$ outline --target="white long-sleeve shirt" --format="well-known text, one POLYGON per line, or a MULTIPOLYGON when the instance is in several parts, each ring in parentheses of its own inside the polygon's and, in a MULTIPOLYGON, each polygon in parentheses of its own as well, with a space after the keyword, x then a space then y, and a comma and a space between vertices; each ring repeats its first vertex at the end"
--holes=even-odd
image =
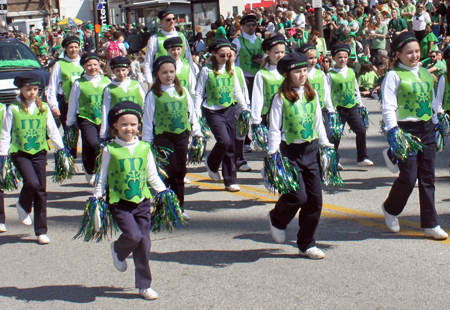
MULTIPOLYGON (((0 144, 0 155, 4 156, 8 155, 10 149, 11 143, 11 129, 12 131, 14 117, 11 105, 9 105, 6 111, 6 114, 4 120, 2 134, 0 144)), ((56 124, 50 109, 47 112, 46 118, 47 136, 49 137, 56 149, 64 149, 64 144, 61 135, 56 124)), ((27 108, 29 113, 33 114, 36 108, 37 110, 38 108, 35 101, 26 101, 27 108)), ((21 98, 17 97, 17 101, 21 102, 21 98)))
MULTIPOLYGON (((269 116, 269 149, 268 154, 272 154, 276 152, 279 148, 281 141, 286 141, 284 132, 283 123, 283 101, 279 94, 275 94, 269 116)), ((321 110, 317 92, 316 93, 316 98, 315 98, 317 107, 316 108, 314 120, 314 131, 317 133, 320 146, 321 145, 325 145, 329 147, 333 147, 333 145, 329 143, 323 123, 321 110)), ((299 94, 300 98, 303 98, 304 89, 305 88, 302 87, 293 89, 299 94)), ((300 144, 306 142, 305 140, 295 139, 293 143, 300 144)))
MULTIPOLYGON (((80 85, 79 80, 76 80, 72 86, 69 98, 69 105, 66 124, 70 127, 70 126, 74 125, 77 121, 77 117, 79 105, 80 89, 80 85)), ((91 76, 85 73, 84 78, 85 78, 95 86, 93 87, 97 87, 103 76, 99 74, 95 76, 91 76)))
MULTIPOLYGON (((102 157, 101 168, 99 176, 99 181, 97 185, 94 190, 94 196, 98 198, 102 197, 106 187, 107 183, 108 172, 108 168, 111 157, 107 147, 103 149, 102 157)), ((147 179, 152 188, 159 192, 166 190, 166 187, 158 175, 158 174, 154 158, 150 150, 147 157, 147 179)), ((121 146, 128 148, 128 149, 133 156, 135 148, 140 144, 139 138, 135 137, 132 141, 128 142, 122 140, 117 136, 114 141, 121 146)))
MULTIPOLYGON (((325 108, 331 113, 335 113, 335 111, 331 98, 331 88, 327 77, 324 73, 323 78, 323 84, 324 96, 323 100, 325 108)), ((311 80, 313 79, 317 69, 313 67, 314 68, 308 68, 308 76, 311 80)))
MULTIPOLYGON (((240 41, 239 41, 238 37, 231 42, 237 45, 237 53, 235 63, 236 66, 240 67, 240 62, 239 55, 241 47, 240 41)), ((258 37, 257 38, 256 34, 250 35, 246 34, 242 28, 241 31, 243 38, 249 40, 253 45, 255 41, 256 41, 258 37)), ((248 77, 253 77, 256 75, 246 72, 244 72, 244 75, 248 77)))
MULTIPOLYGON (((382 116, 385 123, 386 129, 389 130, 397 126, 397 122, 407 121, 416 122, 421 120, 417 118, 410 116, 404 119, 398 119, 398 115, 397 110, 398 110, 397 93, 399 87, 402 81, 398 74, 394 70, 388 71, 383 81, 381 86, 382 100, 382 116)), ((433 123, 437 124, 437 114, 439 110, 439 105, 440 105, 438 100, 434 100, 435 96, 434 89, 432 90, 433 94, 432 103, 433 114, 432 119, 433 123)), ((400 62, 399 67, 411 71, 415 76, 419 77, 419 71, 420 67, 416 66, 412 68, 404 65, 400 62)))
MULTIPOLYGON (((355 98, 359 104, 360 107, 364 106, 362 102, 362 98, 361 97, 357 80, 356 76, 354 81, 355 85, 355 98)), ((339 73, 345 78, 347 77, 348 69, 347 65, 343 68, 338 68, 334 67, 330 70, 336 71, 335 72, 339 73)), ((327 77, 328 83, 330 87, 330 95, 331 93, 332 85, 332 81, 331 76, 328 72, 327 77)))
POLYGON ((444 102, 443 103, 445 90, 446 85, 445 80, 445 74, 443 75, 441 75, 438 81, 437 89, 437 93, 435 95, 434 100, 438 101, 437 102, 433 102, 432 106, 434 107, 437 106, 439 107, 437 113, 441 113, 444 112, 443 106, 444 102))
MULTIPOLYGON (((197 80, 196 74, 194 72, 191 66, 191 70, 189 71, 188 82, 188 87, 187 87, 192 98, 194 99, 197 80)), ((184 66, 187 66, 186 62, 185 64, 180 58, 177 62, 176 60, 176 73, 177 75, 181 74, 181 71, 184 66)))
MULTIPOLYGON (((61 85, 62 80, 61 79, 61 67, 58 61, 53 66, 50 73, 50 77, 47 92, 47 103, 51 111, 58 108, 57 94, 62 95, 64 92, 61 85)), ((74 64, 78 66, 80 61, 80 57, 73 59, 70 58, 65 55, 64 59, 69 62, 73 62, 74 64)))
MULTIPOLYGON (((143 71, 144 71, 144 75, 148 83, 153 83, 153 75, 152 77, 154 59, 159 47, 158 42, 158 38, 156 34, 149 38, 146 52, 143 71)), ((192 71, 198 74, 198 68, 194 64, 191 53, 190 48, 188 41, 184 37, 185 54, 184 56, 188 61, 191 66, 192 71)), ((165 35, 168 38, 177 37, 179 36, 177 31, 168 32, 164 30, 161 30, 161 33, 165 35)))
MULTIPOLYGON (((207 66, 205 66, 200 73, 199 79, 197 83, 197 86, 195 94, 194 103, 195 111, 198 116, 202 115, 201 106, 208 109, 215 110, 220 110, 225 108, 224 106, 216 104, 212 106, 208 106, 207 100, 206 87, 206 83, 209 78, 209 70, 207 66)), ((234 69, 234 97, 240 107, 237 112, 238 113, 242 112, 243 110, 247 110, 247 106, 242 92, 236 71, 234 69)), ((220 74, 224 73, 226 69, 225 65, 219 65, 219 70, 220 74)))
MULTIPOLYGON (((100 138, 107 138, 109 129, 108 122, 108 114, 111 108, 111 95, 110 91, 108 87, 106 87, 103 94, 102 115, 102 120, 100 134, 100 138)), ((126 93, 130 85, 132 80, 128 77, 125 81, 119 82, 114 80, 110 83, 122 88, 126 93)), ((143 103, 146 96, 144 90, 138 82, 139 88, 139 92, 142 98, 143 103)))
MULTIPOLYGON (((145 100, 144 106, 145 108, 144 112, 144 116, 142 137, 142 141, 153 142, 154 137, 154 133, 155 119, 154 117, 156 104, 155 99, 153 92, 150 92, 147 96, 145 100)), ((191 124, 191 136, 203 136, 202 134, 200 125, 196 116, 192 99, 188 94, 187 97, 187 108, 189 117, 189 121, 191 124)), ((169 86, 162 84, 161 88, 163 92, 167 92, 169 96, 173 97, 176 90, 174 84, 169 86)), ((187 94, 187 90, 185 87, 184 90, 187 94)))

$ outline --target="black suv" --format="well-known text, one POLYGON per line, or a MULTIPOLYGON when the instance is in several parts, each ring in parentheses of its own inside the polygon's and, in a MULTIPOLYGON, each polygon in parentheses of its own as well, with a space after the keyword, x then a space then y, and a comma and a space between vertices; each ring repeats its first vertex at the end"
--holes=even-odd
POLYGON ((39 74, 41 78, 41 84, 46 87, 39 90, 39 94, 44 101, 46 101, 45 94, 45 89, 47 87, 49 79, 49 73, 39 62, 37 58, 31 50, 25 45, 16 39, 0 37, 0 103, 9 104, 15 101, 18 94, 18 90, 13 83, 15 77, 20 74, 33 71, 39 74))

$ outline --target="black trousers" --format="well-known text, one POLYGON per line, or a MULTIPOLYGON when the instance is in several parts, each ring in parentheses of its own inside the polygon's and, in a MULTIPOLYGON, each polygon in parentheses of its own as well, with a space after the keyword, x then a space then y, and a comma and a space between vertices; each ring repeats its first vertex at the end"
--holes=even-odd
POLYGON ((124 261, 132 252, 135 266, 135 288, 146 289, 150 287, 152 278, 149 263, 149 257, 151 245, 150 236, 150 221, 151 217, 150 212, 150 200, 146 200, 138 204, 122 200, 115 204, 108 205, 118 226, 122 233, 114 245, 114 249, 118 255, 119 260, 124 261))
POLYGON ((236 169, 238 169, 242 166, 246 164, 247 164, 247 160, 245 159, 244 152, 244 144, 246 140, 248 137, 247 136, 241 139, 236 137, 235 140, 235 163, 236 169))
POLYGON ((235 104, 227 108, 219 110, 214 110, 203 108, 203 112, 210 127, 211 131, 216 139, 216 143, 209 154, 207 161, 209 167, 213 172, 217 172, 222 164, 222 174, 225 186, 228 186, 237 183, 236 169, 235 162, 235 104))
POLYGON ((42 235, 47 233, 47 209, 46 177, 47 153, 45 149, 33 155, 25 152, 19 151, 11 154, 12 161, 19 172, 23 179, 23 186, 19 196, 19 203, 27 213, 31 213, 34 204, 34 227, 36 236, 42 235))
POLYGON ((5 217, 4 200, 4 191, 2 190, 0 190, 0 224, 5 224, 5 217))
POLYGON ((421 223, 421 228, 433 228, 438 225, 436 209, 435 208, 435 148, 435 126, 431 120, 427 122, 397 122, 400 128, 418 137, 427 146, 415 156, 410 156, 404 161, 399 160, 398 165, 400 172, 399 176, 394 182, 390 192, 384 204, 384 208, 389 214, 398 215, 402 212, 415 185, 416 179, 418 179, 421 223))
MULTIPOLYGON (((245 77, 245 81, 247 85, 247 89, 249 93, 249 94, 250 106, 252 101, 252 96, 254 83, 255 77, 245 77)), ((251 144, 251 140, 249 137, 249 135, 248 134, 245 138, 245 142, 244 143, 245 145, 249 145, 251 144)), ((238 147, 236 144, 236 148, 238 147)), ((242 159, 243 157, 245 161, 245 159, 243 156, 242 159)), ((246 160, 245 163, 247 163, 246 160)), ((242 151, 243 154, 243 149, 242 151)), ((243 148, 243 146, 241 147, 243 148)))
MULTIPOLYGON (((342 123, 345 129, 345 123, 348 123, 351 129, 356 135, 357 160, 357 162, 361 162, 365 159, 368 159, 366 143, 366 129, 363 124, 358 111, 358 105, 353 106, 355 107, 350 108, 346 108, 339 106, 336 109, 339 114, 342 123)), ((334 145, 337 152, 341 140, 335 140, 331 143, 335 144, 334 145)))
POLYGON ((329 114, 327 109, 325 108, 323 108, 322 111, 322 118, 324 125, 324 126, 326 133, 327 138, 330 142, 331 144, 331 133, 329 121, 329 114))
POLYGON ((154 136, 153 143, 158 146, 167 148, 173 151, 169 156, 168 160, 169 162, 166 168, 166 171, 168 178, 164 180, 166 187, 170 187, 176 194, 180 202, 180 206, 184 212, 184 178, 187 172, 186 164, 189 136, 189 131, 187 130, 180 134, 177 134, 165 132, 154 136))
MULTIPOLYGON (((61 121, 59 122, 63 127, 65 131, 67 129, 67 125, 66 125, 68 109, 68 104, 65 100, 65 96, 60 94, 57 94, 57 99, 59 107, 60 113, 59 120, 61 121)), ((77 157, 77 147, 70 149, 71 154, 75 160, 77 157)), ((58 126, 59 128, 59 123, 58 126)))
POLYGON ((77 121, 78 123, 78 127, 81 131, 82 145, 82 158, 83 164, 85 171, 89 174, 94 174, 96 161, 96 150, 99 139, 99 133, 102 125, 95 125, 90 121, 86 119, 78 117, 77 121))
POLYGON ((296 191, 281 195, 273 210, 270 211, 271 220, 273 225, 279 229, 285 229, 300 209, 299 218, 299 224, 300 228, 297 235, 297 243, 298 247, 301 251, 305 251, 309 248, 315 246, 315 240, 314 235, 319 222, 322 206, 321 178, 319 169, 318 154, 319 145, 317 140, 313 140, 311 143, 293 144, 287 145, 285 141, 281 142, 280 147, 281 153, 288 158, 290 163, 296 170, 298 174, 298 181, 300 186, 296 191))

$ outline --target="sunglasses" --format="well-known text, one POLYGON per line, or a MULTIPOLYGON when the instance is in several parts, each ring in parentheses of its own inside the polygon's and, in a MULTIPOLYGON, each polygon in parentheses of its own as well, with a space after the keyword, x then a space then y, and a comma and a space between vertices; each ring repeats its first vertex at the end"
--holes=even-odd
POLYGON ((420 9, 423 9, 425 7, 420 6, 416 8, 420 9))
POLYGON ((256 27, 256 24, 254 23, 250 24, 244 24, 244 26, 249 27, 256 27))
POLYGON ((176 20, 175 16, 174 18, 170 18, 164 19, 168 22, 171 21, 175 21, 176 20))
POLYGON ((231 57, 231 53, 227 54, 218 54, 219 57, 224 58, 230 58, 231 57))
POLYGON ((322 61, 325 63, 329 63, 331 61, 327 60, 322 61))

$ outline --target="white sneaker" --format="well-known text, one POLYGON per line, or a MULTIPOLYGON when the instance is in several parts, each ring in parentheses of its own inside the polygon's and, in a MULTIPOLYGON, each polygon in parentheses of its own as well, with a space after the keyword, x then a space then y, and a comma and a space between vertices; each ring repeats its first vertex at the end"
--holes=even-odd
POLYGON ((226 190, 231 192, 235 192, 240 191, 240 187, 236 184, 232 184, 230 185, 225 187, 226 190))
POLYGON ((244 151, 245 153, 249 153, 252 152, 252 149, 250 145, 244 145, 244 151))
POLYGON ((4 223, 0 223, 0 234, 2 232, 6 232, 7 230, 6 225, 4 223))
POLYGON ((50 238, 45 234, 41 234, 43 235, 39 235, 37 238, 38 243, 43 245, 44 244, 49 244, 50 242, 50 238))
POLYGON ((384 207, 384 203, 383 202, 382 207, 383 213, 385 218, 385 222, 390 231, 396 233, 400 231, 400 227, 399 222, 397 218, 397 216, 392 215, 385 211, 384 207))
POLYGON ((357 166, 359 167, 363 167, 372 166, 374 165, 372 161, 368 159, 364 159, 363 161, 359 162, 357 162, 357 166))
POLYGON ((185 212, 182 212, 182 217, 186 220, 190 220, 190 216, 185 212))
POLYGON ((16 207, 16 208, 18 212, 19 217, 23 224, 28 226, 32 225, 32 221, 30 216, 29 213, 26 212, 19 203, 17 200, 16 207))
POLYGON ((242 165, 242 166, 238 168, 238 171, 244 172, 248 172, 251 171, 251 167, 247 164, 246 164, 242 165))
POLYGON ((398 173, 399 169, 397 164, 394 165, 389 157, 388 152, 389 149, 387 148, 383 150, 382 153, 384 159, 387 167, 392 173, 398 173))
POLYGON ((425 228, 424 231, 426 237, 431 237, 437 240, 443 240, 448 238, 448 235, 439 225, 434 228, 425 228))
POLYGON ((139 295, 143 297, 144 299, 149 300, 153 300, 158 298, 158 293, 151 288, 146 288, 148 289, 139 289, 139 295))
POLYGON ((215 172, 211 171, 208 165, 207 160, 209 158, 205 158, 204 162, 205 164, 206 170, 207 168, 208 175, 211 179, 215 181, 219 181, 221 180, 221 176, 220 176, 219 172, 215 172))
POLYGON ((184 181, 183 179, 184 184, 191 184, 191 181, 186 177, 184 177, 184 181))
POLYGON ((325 257, 324 252, 320 249, 316 247, 312 247, 303 252, 299 250, 299 254, 302 256, 305 256, 310 258, 311 259, 322 259, 325 257))
POLYGON ((272 238, 276 243, 284 243, 286 239, 285 232, 285 230, 282 230, 277 228, 272 225, 270 213, 269 211, 268 215, 270 231, 272 238))
POLYGON ((90 185, 94 187, 95 187, 95 182, 96 174, 93 174, 89 182, 90 185))
POLYGON ((122 261, 119 260, 117 254, 114 249, 114 243, 116 242, 112 242, 111 245, 111 251, 113 259, 114 266, 115 266, 117 270, 121 272, 125 272, 127 269, 127 264, 126 260, 122 261))
POLYGON ((337 164, 338 170, 338 171, 342 171, 343 170, 343 166, 339 163, 337 164))
POLYGON ((91 185, 92 185, 91 182, 92 179, 94 175, 93 174, 89 174, 85 172, 85 177, 87 182, 91 185))

